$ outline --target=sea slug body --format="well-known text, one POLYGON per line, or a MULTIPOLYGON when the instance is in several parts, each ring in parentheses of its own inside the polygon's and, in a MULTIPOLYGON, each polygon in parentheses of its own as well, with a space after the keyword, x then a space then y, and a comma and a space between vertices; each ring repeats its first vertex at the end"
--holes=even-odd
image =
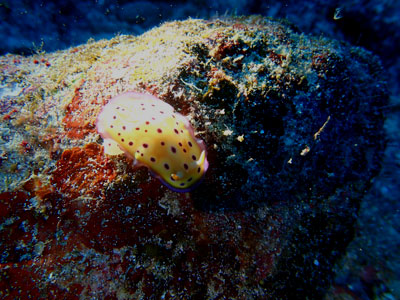
POLYGON ((104 154, 115 155, 123 153, 132 158, 137 165, 146 165, 156 177, 172 190, 180 192, 187 192, 194 188, 204 175, 208 167, 208 163, 206 155, 206 148, 204 142, 195 138, 193 129, 186 117, 174 111, 172 106, 151 95, 134 92, 127 92, 113 98, 103 108, 97 118, 96 126, 99 133, 104 140, 104 154))

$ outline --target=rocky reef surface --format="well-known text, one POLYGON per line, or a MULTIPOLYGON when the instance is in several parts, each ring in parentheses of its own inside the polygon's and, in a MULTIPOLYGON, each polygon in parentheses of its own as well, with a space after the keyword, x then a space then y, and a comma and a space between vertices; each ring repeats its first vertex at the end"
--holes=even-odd
POLYGON ((333 266, 352 238, 361 198, 379 170, 385 144, 382 113, 388 98, 379 60, 365 50, 337 41, 304 35, 290 23, 254 16, 209 21, 192 19, 164 24, 136 37, 123 35, 52 53, 39 53, 29 57, 10 55, 0 57, 1 78, 0 97, 0 238, 0 296, 9 299, 27 298, 46 299, 65 297, 72 299, 290 299, 321 298, 329 287, 333 266), (102 141, 95 127, 96 118, 102 107, 113 97, 127 91, 149 93, 172 105, 176 111, 189 117, 197 136, 207 144, 209 168, 202 183, 190 193, 176 193, 164 186, 144 167, 136 167, 124 155, 109 157, 103 154, 102 141))

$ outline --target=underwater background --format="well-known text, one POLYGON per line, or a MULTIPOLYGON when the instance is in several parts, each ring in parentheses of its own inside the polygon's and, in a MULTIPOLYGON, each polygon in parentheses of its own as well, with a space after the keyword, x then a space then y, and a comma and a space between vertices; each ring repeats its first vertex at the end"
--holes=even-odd
POLYGON ((1 58, 0 107, 1 119, 0 168, 1 172, 0 209, 0 298, 9 299, 216 299, 400 299, 400 1, 118 1, 11 1, 0 1, 0 52, 1 58), (163 186, 145 168, 135 169, 129 159, 103 156, 102 140, 95 129, 99 110, 113 97, 130 90, 153 94, 186 116, 207 146, 209 167, 203 182, 187 194, 174 192, 163 186), (168 52, 168 60, 159 55, 168 52), (314 159, 306 160, 315 152, 314 159))

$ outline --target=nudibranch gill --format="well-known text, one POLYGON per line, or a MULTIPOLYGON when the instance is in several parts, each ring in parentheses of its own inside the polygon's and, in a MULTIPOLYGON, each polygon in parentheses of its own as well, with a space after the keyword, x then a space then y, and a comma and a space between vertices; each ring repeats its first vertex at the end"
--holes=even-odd
POLYGON ((102 109, 97 118, 96 126, 99 133, 104 140, 104 154, 115 155, 123 153, 132 158, 135 164, 147 166, 157 178, 174 191, 183 192, 189 191, 198 184, 207 170, 208 164, 205 145, 203 141, 195 137, 193 128, 186 117, 174 111, 172 106, 152 95, 134 92, 126 92, 111 99, 102 109))

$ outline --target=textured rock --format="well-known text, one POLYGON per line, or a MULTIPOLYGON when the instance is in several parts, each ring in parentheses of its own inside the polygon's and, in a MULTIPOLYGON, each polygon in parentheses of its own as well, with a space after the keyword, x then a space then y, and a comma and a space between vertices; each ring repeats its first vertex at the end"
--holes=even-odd
POLYGON ((195 20, 167 23, 138 37, 121 36, 54 53, 25 57, 8 55, 0 58, 1 78, 1 194, 1 296, 10 297, 58 298, 62 296, 86 298, 210 299, 221 298, 254 299, 321 298, 329 285, 332 267, 351 239, 360 199, 378 170, 384 145, 382 107, 386 105, 387 96, 379 62, 368 52, 342 43, 300 34, 291 24, 254 17, 209 21, 195 20), (188 116, 197 134, 207 145, 209 168, 202 184, 191 193, 181 194, 170 191, 150 175, 146 168, 134 168, 131 161, 123 156, 105 158, 95 126, 96 117, 108 100, 125 91, 147 92, 170 104, 180 113, 188 116))

